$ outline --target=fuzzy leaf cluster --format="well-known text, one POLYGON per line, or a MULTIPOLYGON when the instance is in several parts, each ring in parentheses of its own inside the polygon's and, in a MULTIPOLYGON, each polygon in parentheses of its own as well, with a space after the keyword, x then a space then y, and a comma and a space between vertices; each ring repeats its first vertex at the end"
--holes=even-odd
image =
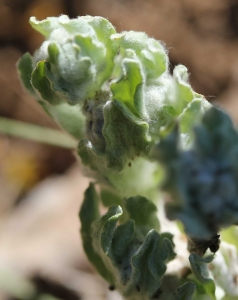
POLYGON ((42 34, 46 39, 38 50, 34 53, 33 57, 28 53, 21 58, 18 64, 19 74, 24 85, 39 102, 52 118, 68 132, 80 141, 78 151, 82 161, 91 170, 93 175, 116 188, 122 196, 129 196, 136 194, 145 195, 157 185, 160 178, 157 165, 148 161, 149 152, 151 147, 159 138, 159 133, 167 127, 174 118, 179 118, 184 142, 189 143, 191 139, 191 125, 198 121, 210 105, 204 97, 194 92, 188 82, 188 76, 187 69, 182 65, 176 66, 171 76, 168 68, 169 62, 166 50, 162 43, 152 38, 148 37, 145 33, 132 31, 117 33, 111 23, 104 18, 87 16, 70 19, 64 15, 57 18, 51 17, 39 22, 33 16, 30 20, 32 27, 42 34), (146 179, 143 186, 140 173, 142 169, 146 170, 146 179), (118 184, 118 179, 130 176, 133 188, 129 187, 128 180, 120 180, 118 184))
POLYGON ((170 134, 155 148, 154 155, 164 166, 166 173, 163 189, 171 195, 172 201, 167 204, 167 214, 168 218, 181 220, 185 228, 186 233, 192 238, 205 239, 212 238, 221 229, 238 223, 238 134, 234 127, 228 115, 216 108, 211 108, 204 116, 202 120, 202 124, 194 128, 194 132, 195 138, 193 146, 188 150, 183 150, 180 144, 179 133, 177 128, 170 134))
POLYGON ((67 16, 63 15, 59 17, 51 17, 41 21, 37 21, 34 16, 30 19, 30 23, 34 29, 41 33, 46 39, 41 46, 35 53, 33 58, 28 52, 21 58, 18 64, 19 74, 24 85, 32 95, 36 97, 47 113, 67 131, 78 139, 82 138, 85 134, 85 119, 82 113, 82 106, 86 98, 94 96, 96 92, 100 89, 105 80, 109 78, 113 68, 113 59, 116 49, 112 44, 110 37, 115 31, 114 27, 104 18, 87 16, 70 20, 67 16))
POLYGON ((168 233, 159 234, 159 222, 156 215, 156 206, 145 198, 138 196, 127 199, 124 204, 124 212, 127 216, 127 220, 117 226, 117 222, 123 213, 121 206, 111 206, 106 214, 101 218, 98 209, 98 196, 92 183, 85 193, 85 198, 80 213, 80 217, 82 225, 81 232, 84 249, 89 259, 99 272, 109 283, 109 284, 117 289, 128 299, 152 299, 155 294, 159 291, 166 268, 166 263, 175 257, 173 247, 172 236, 168 233))

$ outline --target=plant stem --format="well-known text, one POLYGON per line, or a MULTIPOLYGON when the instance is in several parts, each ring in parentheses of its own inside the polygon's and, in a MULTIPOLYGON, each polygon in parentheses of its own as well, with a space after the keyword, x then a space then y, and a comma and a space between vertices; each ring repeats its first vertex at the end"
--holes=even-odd
POLYGON ((77 146, 77 141, 65 133, 58 130, 22 122, 11 119, 0 117, 0 133, 3 134, 26 139, 37 142, 70 149, 75 149, 77 146))

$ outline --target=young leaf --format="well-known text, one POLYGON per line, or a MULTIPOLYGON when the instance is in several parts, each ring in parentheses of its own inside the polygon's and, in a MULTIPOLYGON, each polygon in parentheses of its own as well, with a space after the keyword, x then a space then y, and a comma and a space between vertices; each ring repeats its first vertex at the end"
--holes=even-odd
POLYGON ((166 263, 174 258, 175 254, 173 248, 172 236, 168 233, 160 234, 152 227, 159 228, 159 223, 156 217, 156 209, 155 205, 145 198, 138 196, 133 198, 127 199, 124 205, 127 215, 127 221, 120 225, 116 226, 118 220, 122 213, 121 206, 111 206, 106 214, 100 218, 98 214, 97 201, 97 196, 92 184, 86 192, 84 202, 80 212, 80 216, 82 224, 81 232, 84 243, 85 250, 90 260, 100 273, 109 283, 114 285, 127 299, 134 299, 135 297, 139 299, 152 299, 154 295, 159 288, 166 270, 166 263), (114 274, 109 278, 110 274, 114 274))

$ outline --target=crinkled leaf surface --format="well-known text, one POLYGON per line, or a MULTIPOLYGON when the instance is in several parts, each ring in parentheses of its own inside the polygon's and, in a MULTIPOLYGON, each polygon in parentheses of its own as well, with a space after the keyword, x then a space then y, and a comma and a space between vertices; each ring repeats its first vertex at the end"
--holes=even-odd
POLYGON ((80 212, 80 217, 82 224, 81 232, 83 240, 85 251, 93 265, 98 269, 100 274, 111 284, 115 285, 118 290, 128 299, 152 299, 154 295, 161 285, 162 279, 166 270, 166 263, 170 260, 174 258, 175 254, 173 250, 172 236, 168 233, 160 234, 153 228, 159 228, 159 222, 155 215, 156 211, 155 205, 143 197, 138 196, 127 200, 125 204, 125 209, 127 212, 127 221, 117 226, 117 222, 122 213, 121 206, 111 206, 108 211, 103 217, 99 218, 97 204, 97 197, 92 184, 85 193, 85 200, 80 212), (108 281, 108 274, 113 274, 108 281))
MULTIPOLYGON (((52 17, 42 21, 38 21, 34 18, 30 19, 31 25, 37 30, 45 36, 47 40, 43 43, 40 49, 34 54, 34 63, 45 60, 50 63, 52 72, 50 75, 53 84, 51 88, 60 92, 63 98, 70 103, 81 102, 88 96, 93 96, 96 91, 100 89, 105 80, 109 78, 114 65, 113 61, 117 48, 109 37, 115 32, 114 27, 106 19, 99 17, 92 17, 88 16, 70 20, 68 17, 63 15, 58 18, 52 17)), ((36 88, 42 93, 41 87, 38 84, 36 88)), ((49 74, 44 75, 49 79, 49 74)))
POLYGON ((100 255, 94 248, 93 245, 94 241, 91 235, 91 228, 93 223, 99 218, 98 201, 98 196, 96 193, 94 186, 91 183, 89 187, 86 191, 84 201, 81 207, 79 216, 81 221, 81 235, 83 243, 84 251, 86 252, 87 256, 90 261, 94 266, 102 277, 106 279, 111 284, 114 282, 113 275, 108 269, 100 255))

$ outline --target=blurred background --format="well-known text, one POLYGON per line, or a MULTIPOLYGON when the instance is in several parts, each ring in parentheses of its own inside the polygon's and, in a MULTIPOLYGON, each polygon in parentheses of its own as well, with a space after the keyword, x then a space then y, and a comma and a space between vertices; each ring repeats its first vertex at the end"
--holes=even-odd
MULTIPOLYGON (((65 300, 78 299, 110 299, 117 298, 115 292, 109 291, 107 286, 93 271, 83 253, 79 236, 78 211, 88 180, 81 175, 80 168, 70 150, 7 136, 2 134, 0 138, 0 300, 35 299, 61 299, 65 300)), ((42 42, 42 37, 31 28, 28 22, 30 16, 35 16, 40 20, 50 16, 68 15, 72 18, 81 15, 98 15, 108 18, 119 32, 125 30, 145 31, 149 35, 164 42, 169 51, 171 69, 177 64, 181 63, 188 67, 190 75, 190 81, 195 91, 204 95, 208 100, 225 108, 237 123, 238 118, 238 0, 77 0, 0 0, 0 116, 46 127, 57 129, 56 125, 52 122, 33 99, 21 87, 16 70, 16 63, 20 56, 27 51, 33 53, 42 42)))

